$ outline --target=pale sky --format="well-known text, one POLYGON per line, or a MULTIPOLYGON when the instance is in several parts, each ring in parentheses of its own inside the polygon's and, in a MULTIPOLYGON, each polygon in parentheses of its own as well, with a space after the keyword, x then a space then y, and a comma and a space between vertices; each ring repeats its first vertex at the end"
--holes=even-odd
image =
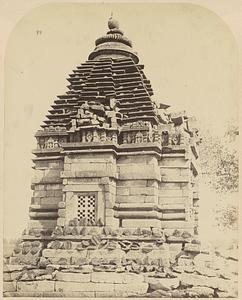
POLYGON ((31 150, 36 147, 34 136, 56 96, 65 93, 67 84, 66 78, 76 66, 85 61, 90 53, 94 48, 94 40, 107 32, 107 22, 111 12, 120 23, 120 27, 128 38, 132 40, 134 50, 138 52, 141 64, 145 65, 144 72, 151 82, 154 92, 154 100, 170 104, 174 109, 187 111, 189 115, 194 115, 205 126, 210 125, 215 132, 221 133, 226 122, 238 113, 238 48, 233 36, 228 27, 217 15, 206 9, 190 4, 118 4, 74 4, 61 4, 43 5, 25 16, 15 27, 11 34, 8 42, 5 60, 5 123, 5 172, 4 233, 7 238, 18 237, 26 225, 31 195, 31 150))

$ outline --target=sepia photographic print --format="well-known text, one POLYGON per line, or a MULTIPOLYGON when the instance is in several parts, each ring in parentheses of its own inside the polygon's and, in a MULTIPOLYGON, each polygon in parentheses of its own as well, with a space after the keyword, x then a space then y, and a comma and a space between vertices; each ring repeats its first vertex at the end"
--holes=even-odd
POLYGON ((241 89, 239 57, 242 33, 238 23, 242 13, 240 1, 178 1, 110 3, 70 1, 14 1, 0 1, 3 44, 1 48, 3 112, 2 233, 2 297, 75 298, 239 298, 239 161, 239 101, 241 89))

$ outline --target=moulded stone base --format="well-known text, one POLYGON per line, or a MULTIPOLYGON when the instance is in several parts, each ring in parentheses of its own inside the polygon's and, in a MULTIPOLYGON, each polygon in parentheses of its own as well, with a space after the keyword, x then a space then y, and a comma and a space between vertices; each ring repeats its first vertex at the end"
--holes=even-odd
POLYGON ((81 298, 85 298, 89 297, 91 298, 95 297, 95 292, 53 292, 41 292, 34 291, 30 292, 7 292, 2 295, 5 297, 40 297, 38 298, 47 297, 57 297, 64 298, 62 297, 81 298))
POLYGON ((122 227, 126 228, 139 227, 148 228, 152 227, 156 227, 161 228, 161 222, 160 220, 148 219, 126 219, 122 220, 122 227))

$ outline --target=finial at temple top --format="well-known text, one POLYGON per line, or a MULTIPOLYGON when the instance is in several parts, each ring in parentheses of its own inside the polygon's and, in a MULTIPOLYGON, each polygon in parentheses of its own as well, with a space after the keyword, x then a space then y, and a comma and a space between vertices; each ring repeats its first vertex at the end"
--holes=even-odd
POLYGON ((113 12, 111 12, 111 15, 108 21, 108 26, 110 30, 113 29, 119 29, 119 22, 117 20, 113 19, 113 12))

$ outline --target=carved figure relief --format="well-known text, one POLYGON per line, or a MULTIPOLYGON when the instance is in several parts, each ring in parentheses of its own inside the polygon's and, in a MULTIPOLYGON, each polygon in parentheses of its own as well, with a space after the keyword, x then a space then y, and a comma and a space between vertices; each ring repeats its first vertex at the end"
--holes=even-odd
POLYGON ((96 130, 94 130, 93 133, 93 142, 98 142, 99 140, 99 136, 96 130))
POLYGON ((38 143, 37 146, 38 148, 43 149, 45 148, 45 139, 40 137, 41 138, 37 138, 38 143))
POLYGON ((161 140, 162 146, 167 146, 169 143, 169 135, 168 131, 163 131, 162 133, 161 140))
POLYGON ((46 142, 46 148, 53 148, 54 146, 54 141, 52 137, 48 138, 48 140, 46 142))
POLYGON ((106 131, 103 130, 101 133, 100 138, 101 142, 105 142, 106 140, 106 131))
POLYGON ((172 145, 179 145, 180 143, 180 134, 179 133, 175 133, 170 136, 170 140, 172 145))
POLYGON ((54 142, 54 144, 53 144, 55 148, 59 147, 59 144, 57 139, 55 139, 54 142))
POLYGON ((85 138, 86 138, 86 142, 92 142, 93 140, 93 133, 90 131, 88 131, 85 138))
POLYGON ((143 143, 143 134, 139 131, 140 132, 136 133, 135 139, 135 143, 143 143))
POLYGON ((112 142, 117 143, 117 134, 115 133, 113 133, 111 138, 112 142))

